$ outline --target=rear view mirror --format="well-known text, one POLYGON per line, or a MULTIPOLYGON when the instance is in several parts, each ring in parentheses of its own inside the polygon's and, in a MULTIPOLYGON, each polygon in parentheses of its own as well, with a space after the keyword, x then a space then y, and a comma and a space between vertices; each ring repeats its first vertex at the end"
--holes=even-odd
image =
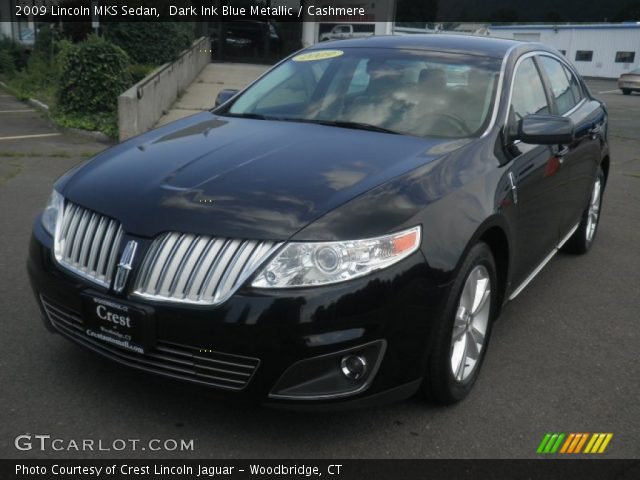
POLYGON ((238 93, 238 90, 234 89, 225 89, 221 91, 220 91, 217 96, 215 102, 215 107, 217 107, 225 103, 226 102, 238 93))
POLYGON ((528 144, 536 144, 553 145, 568 144, 572 143, 575 137, 573 121, 567 117, 552 115, 526 115, 519 123, 516 139, 528 144))

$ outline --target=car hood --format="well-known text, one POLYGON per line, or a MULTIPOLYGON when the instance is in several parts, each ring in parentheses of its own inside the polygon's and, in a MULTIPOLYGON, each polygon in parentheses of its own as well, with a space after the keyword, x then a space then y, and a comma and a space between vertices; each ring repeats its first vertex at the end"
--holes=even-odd
POLYGON ((56 187, 68 200, 120 220, 126 232, 150 238, 164 231, 177 231, 240 238, 285 240, 316 219, 374 187, 437 158, 461 143, 294 122, 270 121, 224 117, 205 112, 157 129, 106 151, 61 179, 56 187))

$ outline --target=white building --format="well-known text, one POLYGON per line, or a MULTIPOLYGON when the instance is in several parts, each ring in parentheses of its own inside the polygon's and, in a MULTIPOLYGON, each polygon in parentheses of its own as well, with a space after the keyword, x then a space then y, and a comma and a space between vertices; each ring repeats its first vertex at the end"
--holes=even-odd
POLYGON ((617 78, 622 74, 640 66, 640 23, 624 23, 618 24, 570 25, 526 25, 490 26, 489 35, 495 37, 538 42, 554 47, 566 56, 573 64, 581 75, 589 77, 612 78, 617 78))

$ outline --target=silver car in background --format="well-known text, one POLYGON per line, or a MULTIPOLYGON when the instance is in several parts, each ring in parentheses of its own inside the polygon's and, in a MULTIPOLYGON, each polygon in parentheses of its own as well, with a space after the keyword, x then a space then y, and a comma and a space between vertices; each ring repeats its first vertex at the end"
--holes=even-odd
POLYGON ((624 95, 629 95, 633 91, 640 92, 640 67, 627 73, 621 75, 618 80, 618 86, 621 90, 624 95))

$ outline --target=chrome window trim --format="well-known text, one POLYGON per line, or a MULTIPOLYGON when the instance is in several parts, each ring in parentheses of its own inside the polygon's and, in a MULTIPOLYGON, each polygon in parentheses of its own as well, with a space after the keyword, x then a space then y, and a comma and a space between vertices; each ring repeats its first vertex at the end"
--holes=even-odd
POLYGON ((496 123, 500 108, 502 104, 502 91, 504 82, 506 75, 506 67, 512 52, 517 48, 523 46, 520 44, 515 44, 508 49, 505 53, 502 60, 498 84, 496 88, 496 96, 494 103, 492 115, 489 123, 486 129, 479 138, 483 138, 489 134, 495 125, 496 123))

